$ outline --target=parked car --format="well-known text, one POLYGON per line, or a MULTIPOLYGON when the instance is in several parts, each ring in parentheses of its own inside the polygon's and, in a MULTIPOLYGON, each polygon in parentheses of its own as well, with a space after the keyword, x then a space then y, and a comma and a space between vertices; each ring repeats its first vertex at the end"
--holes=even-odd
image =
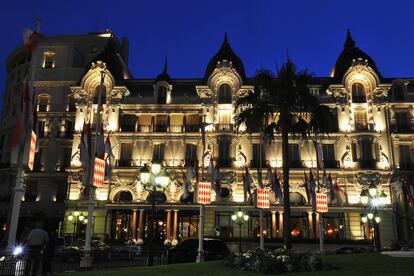
MULTIPOLYGON (((191 262, 195 262, 198 254, 198 247, 199 239, 188 239, 169 249, 168 252, 168 264, 176 263, 191 262)), ((207 261, 217 260, 224 259, 230 252, 226 244, 222 240, 214 239, 207 239, 207 238, 203 240, 204 258, 207 261)))
MULTIPOLYGON (((74 245, 60 246, 57 250, 57 257, 62 261, 78 261, 80 260, 84 250, 84 241, 79 240, 74 245)), ((110 247, 103 242, 98 240, 93 240, 91 243, 91 250, 92 248, 91 254, 95 261, 108 260, 110 252, 110 247)))
POLYGON ((110 245, 110 251, 111 257, 119 258, 123 260, 132 259, 136 257, 142 256, 142 250, 141 246, 137 245, 130 241, 128 241, 124 243, 114 243, 110 245))

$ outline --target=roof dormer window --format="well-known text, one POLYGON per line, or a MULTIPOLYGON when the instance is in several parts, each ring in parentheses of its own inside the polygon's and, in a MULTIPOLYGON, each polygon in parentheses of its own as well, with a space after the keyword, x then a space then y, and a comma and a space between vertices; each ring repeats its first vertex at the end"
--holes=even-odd
POLYGON ((352 102, 355 103, 365 103, 366 101, 366 93, 364 85, 360 83, 354 83, 352 86, 352 102))
POLYGON ((167 102, 167 88, 164 86, 160 86, 159 88, 158 86, 157 103, 158 104, 166 104, 167 102))

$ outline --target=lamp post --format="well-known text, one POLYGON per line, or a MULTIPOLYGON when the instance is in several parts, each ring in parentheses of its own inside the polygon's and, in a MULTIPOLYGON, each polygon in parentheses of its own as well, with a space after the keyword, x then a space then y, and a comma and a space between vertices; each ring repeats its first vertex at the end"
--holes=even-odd
POLYGON ((146 163, 140 172, 140 178, 141 182, 146 190, 150 193, 151 208, 151 212, 149 232, 149 242, 148 253, 147 266, 153 266, 153 249, 154 227, 155 205, 155 192, 158 190, 164 190, 169 183, 170 179, 168 174, 165 169, 162 168, 161 164, 154 162, 151 165, 149 169, 146 163))
POLYGON ((241 253, 242 249, 242 242, 241 229, 242 225, 248 221, 249 217, 248 215, 243 212, 244 211, 239 210, 231 216, 232 221, 239 225, 239 250, 241 253))
POLYGON ((80 212, 78 211, 74 211, 72 215, 72 213, 68 213, 67 220, 73 224, 73 243, 76 239, 76 238, 78 230, 78 222, 83 223, 87 222, 87 220, 84 215, 80 212))
POLYGON ((360 195, 361 204, 366 205, 363 214, 361 214, 361 222, 364 224, 368 224, 369 229, 372 222, 373 223, 374 229, 374 246, 377 251, 380 251, 381 247, 380 245, 379 228, 379 224, 381 220, 379 213, 381 207, 386 204, 387 198, 384 192, 379 190, 373 183, 368 188, 363 190, 360 195))

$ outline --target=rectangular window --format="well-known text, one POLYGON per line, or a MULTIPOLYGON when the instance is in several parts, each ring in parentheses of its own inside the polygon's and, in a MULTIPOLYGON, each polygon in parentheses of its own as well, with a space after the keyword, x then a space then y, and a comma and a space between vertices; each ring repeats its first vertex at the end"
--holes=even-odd
POLYGON ((219 131, 227 131, 231 130, 231 111, 229 110, 219 110, 219 131))
POLYGON ((197 164, 195 164, 197 160, 197 146, 192 144, 186 144, 185 158, 186 164, 189 162, 189 164, 194 166, 197 164), (191 164, 192 163, 194 164, 191 164))
POLYGON ((62 202, 67 199, 67 193, 68 185, 67 181, 63 180, 61 181, 57 181, 56 198, 56 202, 62 202))
POLYGON ((153 148, 153 155, 152 160, 158 162, 162 162, 164 159, 164 151, 165 145, 163 144, 155 144, 153 148))
POLYGON ((303 167, 301 165, 299 149, 299 144, 289 144, 288 150, 289 154, 289 161, 290 165, 288 165, 292 168, 299 168, 303 167))
POLYGON ((311 94, 315 96, 318 96, 319 94, 319 88, 315 87, 313 87, 309 88, 310 95, 311 94))
POLYGON ((132 143, 122 143, 121 145, 121 149, 120 158, 118 164, 121 167, 127 167, 131 166, 132 151, 133 147, 132 143))
POLYGON ((166 115, 157 115, 156 118, 155 131, 158 132, 165 132, 167 131, 168 121, 168 116, 166 115))
POLYGON ((52 51, 46 51, 45 53, 44 51, 43 62, 43 68, 54 68, 55 66, 55 55, 56 53, 52 51))
POLYGON ((367 114, 366 111, 355 111, 354 119, 355 121, 355 130, 368 130, 367 114))
POLYGON ((41 138, 45 137, 45 128, 46 122, 44 121, 38 121, 38 134, 39 138, 41 138))
POLYGON ((231 217, 233 214, 233 212, 227 211, 216 211, 215 214, 216 235, 219 238, 226 238, 233 237, 233 227, 231 217))
POLYGON ((38 185, 37 181, 32 180, 28 180, 26 181, 25 190, 25 201, 28 202, 35 202, 38 194, 38 185))
POLYGON ((120 131, 123 132, 135 132, 135 127, 137 122, 137 118, 135 115, 129 114, 122 114, 120 117, 120 131))
POLYGON ((361 168, 365 168, 370 169, 374 168, 375 165, 373 157, 373 145, 371 141, 367 139, 363 139, 360 141, 361 151, 361 168))
POLYGON ((229 136, 220 136, 218 137, 219 157, 218 162, 220 167, 231 167, 230 151, 230 147, 231 139, 229 136))
POLYGON ((408 145, 399 145, 400 165, 400 169, 411 169, 412 167, 411 163, 410 146, 408 145))
POLYGON ((185 116, 185 122, 186 124, 185 128, 186 132, 199 132, 200 130, 200 116, 196 114, 190 114, 185 116))
POLYGON ((353 162, 356 162, 358 160, 358 156, 357 143, 352 142, 354 143, 351 144, 352 156, 353 162))
POLYGON ((64 137, 67 138, 73 138, 74 126, 74 122, 70 120, 65 120, 65 133, 64 137))
POLYGON ((397 128, 398 132, 407 132, 411 130, 412 128, 411 123, 410 125, 409 113, 407 112, 396 112, 395 115, 396 116, 397 128))
POLYGON ((63 148, 62 159, 61 161, 62 167, 61 171, 63 171, 68 168, 70 167, 71 158, 71 154, 72 150, 71 148, 63 148))
POLYGON ((323 157, 324 167, 327 168, 337 168, 337 164, 335 156, 334 144, 322 144, 323 157))
POLYGON ((253 157, 251 167, 254 168, 259 168, 260 166, 263 168, 267 167, 266 166, 266 161, 265 163, 266 157, 265 150, 265 146, 259 143, 255 143, 257 144, 253 144, 253 151, 252 155, 253 157))
POLYGON ((39 150, 36 154, 35 152, 34 165, 33 171, 41 171, 43 167, 42 161, 42 157, 43 149, 39 149, 39 150))

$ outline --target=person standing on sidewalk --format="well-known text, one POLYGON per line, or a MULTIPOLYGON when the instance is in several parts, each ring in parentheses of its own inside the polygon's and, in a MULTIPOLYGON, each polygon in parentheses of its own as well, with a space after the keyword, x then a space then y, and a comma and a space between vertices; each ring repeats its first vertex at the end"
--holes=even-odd
POLYGON ((37 272, 42 259, 42 253, 49 241, 47 232, 43 230, 43 222, 36 222, 36 227, 31 230, 26 240, 27 245, 29 250, 29 254, 28 259, 26 266, 26 270, 25 275, 37 275, 37 272))

